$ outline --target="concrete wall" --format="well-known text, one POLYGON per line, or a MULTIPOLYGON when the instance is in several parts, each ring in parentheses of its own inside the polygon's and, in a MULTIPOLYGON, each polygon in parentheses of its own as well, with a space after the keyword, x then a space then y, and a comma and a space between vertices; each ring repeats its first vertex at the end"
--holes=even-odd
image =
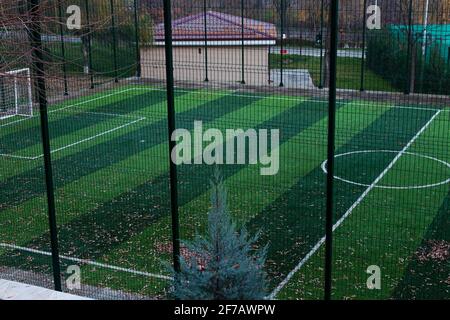
MULTIPOLYGON (((242 75, 241 71, 242 65, 241 61, 242 57, 241 47, 229 46, 222 47, 208 47, 208 77, 210 81, 225 83, 237 83, 241 81, 242 75)), ((175 80, 190 81, 203 81, 205 78, 205 52, 204 47, 174 47, 174 74, 175 80)), ((267 85, 269 78, 268 63, 269 65, 268 47, 264 46, 247 46, 244 51, 245 73, 245 82, 250 85, 267 85)), ((141 51, 142 77, 161 80, 166 79, 164 46, 155 46, 153 47, 143 47, 141 51)))

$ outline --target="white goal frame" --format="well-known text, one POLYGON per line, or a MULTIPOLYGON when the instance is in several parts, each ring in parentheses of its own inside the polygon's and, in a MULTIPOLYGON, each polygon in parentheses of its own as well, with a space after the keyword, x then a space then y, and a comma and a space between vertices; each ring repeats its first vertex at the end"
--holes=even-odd
POLYGON ((29 68, 24 68, 22 69, 12 70, 4 73, 5 75, 10 76, 15 80, 13 81, 14 87, 14 96, 15 112, 4 116, 0 116, 0 120, 16 116, 33 117, 33 109, 32 90, 31 73, 29 68), (24 73, 26 78, 26 87, 27 85, 26 93, 28 101, 27 102, 29 113, 24 113, 20 110, 19 105, 19 86, 18 79, 21 73, 24 73))

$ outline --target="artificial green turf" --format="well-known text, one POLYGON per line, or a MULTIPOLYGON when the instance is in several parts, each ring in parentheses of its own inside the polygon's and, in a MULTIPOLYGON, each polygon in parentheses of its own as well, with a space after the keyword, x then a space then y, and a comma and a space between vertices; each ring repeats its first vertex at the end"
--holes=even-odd
MULTIPOLYGON (((94 246, 100 246, 104 252, 113 249, 114 245, 108 241, 95 241, 90 238, 95 239, 106 232, 114 237, 109 237, 115 244, 123 242, 129 237, 133 235, 133 227, 137 230, 144 228, 161 214, 167 214, 168 210, 167 203, 164 207, 164 198, 168 198, 167 180, 166 173, 159 178, 151 180, 127 192, 97 208, 93 212, 87 213, 76 220, 63 226, 60 231, 60 240, 63 254, 65 248, 70 248, 73 254, 83 257, 95 258, 101 250, 96 250, 94 246), (151 211, 147 210, 149 203, 157 203, 151 211), (107 219, 112 214, 116 219, 107 219), (76 241, 83 241, 76 246, 76 241), (94 233, 93 228, 99 231, 94 233)), ((271 117, 276 115, 297 102, 289 102, 275 108, 267 108, 272 103, 271 98, 267 98, 261 102, 256 102, 254 107, 247 107, 247 109, 241 109, 224 117, 215 120, 215 125, 224 125, 232 120, 249 121, 255 122, 260 118, 271 117), (249 118, 253 110, 255 114, 249 118)), ((38 239, 27 245, 33 247, 44 247, 48 237, 44 235, 40 240, 38 239)), ((33 259, 33 266, 37 265, 36 259, 33 259)), ((194 189, 195 193, 202 189, 194 189)))
MULTIPOLYGON (((179 111, 181 116, 183 116, 183 112, 189 112, 189 110, 201 105, 202 108, 210 108, 210 111, 214 112, 214 116, 219 116, 231 110, 244 106, 247 100, 249 102, 256 99, 243 97, 234 98, 229 95, 223 96, 222 100, 217 98, 216 100, 210 98, 221 97, 216 94, 209 94, 204 96, 205 101, 198 98, 202 97, 194 94, 185 96, 183 97, 188 100, 181 99, 177 100, 182 106, 184 102, 184 105, 179 111), (210 103, 212 99, 215 103, 210 103), (223 104, 227 105, 225 108, 223 104)), ((140 134, 146 134, 146 138, 152 138, 161 142, 165 141, 165 132, 152 131, 153 127, 142 126, 144 127, 139 127, 135 130, 130 132, 125 132, 125 139, 122 135, 118 137, 122 139, 136 140, 139 145, 140 149, 144 150, 147 148, 148 142, 144 140, 147 144, 143 144, 143 140, 139 140, 139 136, 134 136, 136 130, 140 134)), ((86 150, 81 150, 85 153, 96 151, 99 147, 97 144, 86 150)), ((161 126, 165 124, 164 120, 157 122, 158 118, 155 119, 149 119, 150 123, 154 122, 161 126)), ((104 156, 110 154, 117 155, 116 150, 111 147, 108 153, 103 154, 104 156)), ((63 157, 54 162, 58 165, 58 161, 64 164, 68 157, 63 157)), ((73 155, 69 155, 69 157, 77 157, 81 158, 84 154, 77 153, 73 155)), ((107 140, 101 144, 106 148, 107 148, 111 141, 107 140)), ((85 166, 86 157, 78 165, 82 167, 85 166)), ((29 176, 28 171, 20 175, 23 176, 29 176)), ((126 148, 121 148, 123 149, 129 150, 129 144, 126 148)), ((165 115, 161 115, 159 118, 163 119, 165 115)), ((68 183, 66 176, 66 180, 62 183, 68 183)), ((114 138, 110 140, 114 143, 114 138)), ((134 155, 131 152, 129 156, 134 155)), ((81 177, 84 175, 78 175, 81 177)), ((190 112, 194 114, 191 110, 190 112)))
MULTIPOLYGON (((325 194, 326 186, 325 176, 323 170, 319 167, 303 178, 287 192, 265 209, 265 211, 250 222, 253 230, 264 229, 264 241, 270 241, 271 245, 269 251, 271 279, 277 284, 285 277, 324 235, 325 211, 325 194), (292 211, 293 215, 285 214, 292 211), (280 260, 284 262, 280 266, 280 260), (293 243, 287 246, 286 243, 293 243)), ((369 126, 360 132, 345 144, 336 150, 337 154, 346 152, 356 149, 374 148, 378 141, 374 140, 375 133, 386 137, 392 129, 396 127, 397 119, 406 115, 410 111, 403 109, 390 109, 369 126)), ((383 171, 396 154, 383 154, 383 157, 369 157, 365 163, 346 161, 336 162, 336 173, 348 171, 354 174, 349 174, 356 182, 358 178, 354 173, 356 167, 365 166, 369 169, 364 170, 366 179, 371 182, 383 171)), ((357 187, 342 183, 336 183, 336 199, 335 215, 338 219, 356 200, 365 188, 357 187)), ((387 149, 396 148, 397 144, 406 144, 409 140, 428 119, 426 112, 422 117, 416 117, 418 121, 402 132, 402 136, 385 141, 384 145, 387 149)))
MULTIPOLYGON (((52 154, 53 161, 93 147, 98 144, 109 141, 114 138, 119 137, 128 132, 156 122, 165 118, 167 114, 167 107, 165 101, 154 104, 149 101, 142 100, 141 104, 146 104, 146 107, 124 115, 132 120, 144 117, 147 117, 146 121, 136 123, 131 126, 85 142, 76 146, 64 149, 52 154)), ((216 90, 213 94, 203 90, 188 92, 178 90, 176 97, 177 106, 181 106, 177 112, 181 113, 189 110, 199 105, 215 99, 222 95, 227 94, 216 90)), ((12 159, 8 161, 1 161, 0 166, 3 170, 0 173, 0 181, 9 177, 16 176, 28 170, 42 166, 42 161, 27 161, 12 159)), ((151 88, 137 86, 132 88, 131 95, 129 90, 124 93, 121 90, 115 91, 115 94, 110 96, 106 95, 108 102, 111 98, 113 104, 117 99, 117 93, 127 97, 131 97, 137 93, 144 93, 150 90, 156 91, 151 88)), ((80 131, 75 131, 67 135, 52 140, 52 150, 54 145, 64 145, 64 141, 79 141, 79 137, 80 133, 86 136, 86 132, 80 131)), ((105 130, 105 125, 109 126, 114 123, 109 119, 106 120, 84 130, 92 133, 92 137, 95 133, 105 130)), ((83 104, 84 111, 89 111, 90 104, 85 104, 88 100, 84 99, 79 102, 83 104)), ((68 103, 55 106, 54 111, 72 105, 68 103)), ((95 102, 97 105, 100 101, 106 107, 104 99, 100 99, 95 102)), ((34 150, 42 146, 38 144, 29 148, 34 150)), ((31 152, 31 150, 27 149, 22 152, 31 152)), ((126 91, 131 89, 125 86, 126 91)), ((78 103, 78 99, 74 102, 78 103)), ((76 114, 81 111, 77 111, 76 114)))
MULTIPOLYGON (((91 206, 97 205, 124 191, 130 184, 137 183, 143 179, 146 175, 137 176, 133 174, 141 171, 147 168, 149 173, 158 172, 160 164, 166 164, 165 160, 161 163, 159 157, 167 153, 167 145, 164 143, 148 149, 146 148, 137 153, 131 155, 122 161, 116 162, 92 173, 68 184, 63 188, 56 189, 56 195, 57 204, 66 210, 67 206, 66 201, 75 205, 70 214, 60 216, 59 219, 63 221, 83 212, 91 206), (149 158, 158 163, 150 165, 148 163, 149 158), (79 201, 80 194, 84 196, 84 201, 79 201), (73 195, 74 199, 69 198, 73 195)), ((2 237, 15 239, 20 242, 20 239, 28 239, 34 235, 41 234, 46 227, 44 202, 45 204, 45 195, 41 197, 35 197, 24 203, 18 207, 14 207, 7 211, 4 211, 4 218, 2 223, 16 223, 29 212, 33 213, 32 217, 28 216, 27 219, 33 219, 33 223, 27 224, 28 228, 19 234, 10 229, 3 229, 4 233, 2 237), (40 220, 42 223, 37 223, 36 219, 40 220), (38 215, 41 211, 43 216, 38 215)), ((180 112, 186 111, 190 110, 201 105, 207 104, 215 98, 223 97, 223 94, 209 94, 204 96, 195 94, 196 100, 190 100, 194 97, 194 93, 184 96, 180 96, 177 101, 181 103, 184 99, 189 99, 189 103, 180 108, 180 112)), ((105 144, 116 137, 113 135, 103 142, 100 138, 98 142, 105 144)), ((95 149, 95 144, 89 148, 82 151, 95 149)), ((164 103, 153 106, 154 107, 163 107, 164 103)), ((74 157, 73 150, 68 156, 74 157)), ((67 157, 63 157, 58 160, 63 161, 67 157)), ((153 121, 157 122, 158 116, 153 121)), ((220 104, 215 108, 221 108, 220 104)), ((139 126, 136 130, 142 130, 139 126)), ((84 162, 78 165, 83 166, 84 162)), ((118 135, 119 138, 124 135, 118 135)), ((38 178, 35 183, 39 182, 38 178)))
POLYGON ((428 229, 419 248, 414 252, 402 278, 398 283, 392 294, 393 299, 403 299, 412 300, 416 299, 425 300, 448 300, 450 296, 450 256, 449 252, 450 240, 450 218, 449 214, 450 210, 450 192, 445 199, 437 215, 428 229), (447 247, 447 253, 444 251, 447 247), (433 252, 437 253, 434 256, 433 252))
MULTIPOLYGON (((50 107, 49 117, 50 121, 63 119, 71 123, 70 119, 67 115, 66 108, 70 110, 70 116, 78 115, 83 112, 90 112, 91 108, 105 107, 111 104, 115 104, 133 97, 134 95, 143 93, 142 88, 132 87, 125 87, 118 90, 107 90, 102 94, 96 94, 75 99, 71 99, 50 107)), ((20 159, 10 158, 4 161, 0 161, 0 181, 10 177, 15 176, 27 170, 41 166, 43 161, 24 161, 20 159)), ((8 124, 12 121, 6 121, 7 126, 0 127, 0 135, 3 141, 3 136, 31 128, 33 128, 33 134, 40 138, 40 133, 38 129, 39 123, 39 115, 34 117, 25 119, 21 118, 19 123, 8 124)), ((74 137, 70 137, 70 134, 61 136, 57 139, 52 139, 52 149, 55 144, 64 145, 64 140, 71 141, 75 141, 79 135, 75 130, 74 137)), ((40 142, 28 148, 21 150, 25 155, 37 155, 42 152, 35 152, 42 149, 40 142)), ((104 126, 103 121, 94 126, 86 128, 85 132, 96 132, 101 131, 104 126)), ((73 148, 69 148, 65 151, 53 154, 53 160, 57 159, 62 154, 67 154, 67 150, 72 152, 73 148)), ((77 146, 77 151, 93 144, 89 142, 77 146)), ((93 141, 96 144, 103 139, 99 137, 93 141)), ((115 136, 112 132, 108 137, 115 136)), ((113 122, 109 119, 108 125, 113 122)), ((19 120, 14 118, 13 122, 19 120)))
MULTIPOLYGON (((167 273, 160 260, 170 260, 170 206, 169 202, 165 102, 160 102, 135 109, 119 103, 109 109, 124 112, 128 115, 149 117, 143 123, 74 148, 69 148, 55 155, 56 170, 62 170, 57 175, 57 210, 62 254, 154 273, 167 273), (107 149, 108 144, 116 148, 107 149)), ((246 225, 252 232, 263 229, 263 242, 270 240, 271 245, 267 267, 272 288, 282 279, 323 233, 324 175, 319 167, 326 154, 326 124, 327 104, 319 101, 278 97, 253 97, 224 92, 185 92, 177 96, 177 123, 179 127, 191 129, 193 120, 203 120, 206 127, 229 128, 281 128, 280 174, 271 178, 259 176, 259 166, 221 166, 229 191, 230 207, 239 225, 246 225)), ((379 148, 400 149, 433 113, 407 109, 397 109, 355 101, 344 104, 338 111, 337 146, 339 152, 379 148)), ((37 186, 43 189, 42 170, 37 164, 5 179, 1 183, 16 180, 28 194, 19 199, 4 199, 10 208, 2 211, 0 241, 49 251, 45 203, 45 196, 32 190, 37 186)), ((178 167, 180 212, 183 238, 191 238, 196 230, 204 230, 208 205, 208 179, 213 169, 205 165, 178 167)), ((82 280, 86 283, 153 295, 163 294, 168 284, 165 280, 97 267, 84 266, 82 280)), ((337 173, 358 181, 371 182, 396 154, 377 155, 364 162, 353 156, 337 160, 337 173), (367 171, 359 172, 353 169, 367 166, 367 171)), ((48 257, 11 250, 0 250, 4 254, 0 258, 1 264, 44 272, 50 272, 48 257)), ((320 282, 310 269, 309 284, 294 280, 280 296, 288 298, 314 297, 320 282)), ((336 219, 350 206, 363 189, 338 182, 336 219)), ((81 127, 73 131, 68 130, 52 141, 71 141, 83 131, 81 127)), ((94 132, 106 124, 108 120, 85 127, 94 132)), ((145 103, 145 95, 133 97, 133 104, 145 103)), ((406 162, 404 169, 412 168, 406 162)), ((361 229, 359 220, 354 224, 361 229)), ((72 263, 64 260, 64 266, 72 263)), ((351 242, 355 238, 345 237, 351 242)))
MULTIPOLYGON (((122 224, 113 222, 114 219, 108 219, 108 216, 112 216, 119 220, 126 220, 126 217, 121 219, 119 215, 131 215, 130 219, 143 220, 135 225, 136 229, 145 227, 145 217, 140 217, 139 212, 147 208, 149 203, 160 203, 167 195, 168 189, 163 187, 167 184, 167 178, 165 173, 155 179, 150 180, 143 184, 131 189, 124 189, 126 187, 131 188, 133 181, 132 176, 128 176, 130 182, 127 184, 119 184, 118 187, 123 188, 123 193, 108 202, 101 198, 102 204, 95 207, 94 211, 82 216, 78 219, 67 224, 61 228, 60 232, 62 252, 64 252, 64 245, 66 242, 64 237, 65 231, 70 232, 74 231, 73 240, 67 239, 67 246, 74 247, 78 247, 70 243, 73 241, 80 241, 80 234, 83 228, 87 228, 87 235, 81 238, 87 243, 85 245, 79 244, 78 250, 88 250, 89 245, 93 245, 95 241, 89 241, 89 234, 94 237, 98 237, 101 232, 105 232, 112 228, 126 228, 123 232, 125 237, 128 234, 133 234, 131 223, 122 224), (98 232, 92 232, 92 228, 98 228, 98 232), (101 227, 101 223, 106 223, 108 226, 101 227), (152 202, 152 197, 158 198, 152 202), (98 219, 94 218, 99 215, 98 219), (72 224, 77 225, 75 228, 72 224), (98 221, 97 225, 94 221, 98 221), (93 223, 90 226, 89 222, 93 223)), ((118 230, 108 232, 115 237, 110 241, 118 241, 119 234, 118 230)), ((159 167, 165 167, 167 163, 162 161, 154 167, 156 172, 160 172, 159 167)), ((153 154, 153 160, 159 156, 163 158, 164 153, 153 154)), ((102 246, 104 250, 112 245, 97 243, 102 246)), ((191 126, 194 124, 186 122, 185 127, 191 126)), ((72 193, 71 196, 80 196, 76 193, 72 193)), ((222 108, 220 112, 224 112, 227 108, 222 108)), ((153 215, 147 212, 149 219, 153 215)), ((41 242, 45 242, 46 237, 44 236, 41 242)), ((31 245, 38 248, 41 245, 31 245)), ((88 256, 95 256, 94 252, 93 254, 88 256)), ((107 183, 106 179, 102 182, 107 183)), ((146 161, 142 159, 139 161, 146 161)), ((83 256, 82 252, 79 253, 83 256)))
MULTIPOLYGON (((392 290, 396 287, 412 254, 448 192, 448 186, 441 186, 436 188, 412 190, 396 190, 374 189, 334 233, 333 294, 334 299, 390 299, 392 290), (369 275, 364 271, 371 265, 380 265, 382 272, 382 290, 369 290, 366 286, 366 281, 369 275)), ((312 297, 321 298, 323 293, 318 284, 323 283, 323 272, 315 273, 323 263, 323 246, 297 274, 279 296, 280 298, 297 296, 300 300, 312 297)), ((448 124, 437 119, 411 147, 409 151, 427 155, 431 152, 440 154, 441 147, 448 139, 448 124), (430 148, 430 140, 434 141, 434 148, 430 148)), ((405 154, 380 182, 380 185, 399 185, 412 180, 402 177, 416 174, 414 159, 405 154)), ((347 163, 348 171, 367 165, 366 171, 371 170, 373 165, 369 155, 359 163, 347 163)), ((431 118, 434 112, 412 111, 418 113, 408 118, 424 121, 431 118)), ((349 191, 351 186, 337 181, 336 190, 346 187, 349 191)), ((341 197, 336 198, 336 212, 340 212, 341 197)), ((399 142, 397 151, 405 145, 399 142)), ((417 122, 417 133, 422 126, 417 122)), ((410 134, 415 135, 414 130, 410 127, 410 134)), ((447 175, 441 170, 443 180, 447 175)), ((361 188, 359 192, 361 194, 365 188, 361 188)), ((391 141, 396 143, 398 138, 391 141)), ((390 130, 396 130, 395 126, 390 130)), ((348 204, 342 208, 348 208, 348 204)))
MULTIPOLYGON (((273 183, 278 187, 271 191, 271 184, 267 185, 268 178, 259 176, 259 166, 246 166, 225 180, 228 187, 231 211, 239 223, 244 224, 279 196, 283 189, 286 190, 302 176, 302 172, 310 170, 320 164, 320 158, 307 164, 293 163, 294 167, 289 168, 290 162, 282 162, 281 179, 280 183, 273 183), (294 168, 301 169, 297 174, 294 168)), ((148 254, 150 248, 154 248, 170 241, 170 220, 168 216, 149 227, 143 232, 124 244, 107 257, 107 261, 118 261, 132 268, 160 265, 159 259, 162 255, 158 257, 148 254)), ((209 204, 209 193, 205 192, 180 208, 182 235, 184 239, 191 238, 196 230, 204 230, 207 209, 209 204)), ((281 157, 301 151, 306 152, 310 149, 310 145, 301 143, 302 140, 319 141, 326 138, 326 120, 319 117, 314 124, 314 118, 309 119, 313 121, 312 125, 307 126, 289 139, 281 147, 281 157)), ((356 134, 358 129, 368 125, 375 119, 377 114, 382 114, 384 110, 373 110, 374 114, 361 118, 354 128, 356 134)), ((112 271, 109 275, 111 285, 120 286, 121 277, 112 271)), ((297 111, 305 110, 326 111, 323 107, 315 108, 306 101, 302 108, 298 107, 297 111)), ((212 168, 206 168, 205 177, 200 178, 206 186, 212 168)), ((196 182, 191 178, 195 175, 189 174, 191 182, 188 186, 196 182)), ((354 110, 355 106, 347 106, 350 112, 354 110)), ((343 113, 339 112, 340 119, 344 120, 343 113)), ((191 168, 195 173, 196 169, 191 168)), ((304 117, 306 122, 308 117, 304 117)), ((224 172, 228 172, 225 167, 224 172)), ((184 181, 180 182, 182 186, 184 181)))
MULTIPOLYGON (((235 119, 241 119, 244 128, 252 127, 261 128, 270 128, 279 123, 280 119, 285 119, 291 114, 294 109, 295 102, 285 103, 286 105, 281 108, 267 108, 267 104, 272 103, 269 98, 260 102, 256 102, 253 106, 249 106, 245 109, 239 110, 234 114, 230 114, 229 119, 219 119, 207 127, 214 127, 225 128, 230 120, 235 119), (251 111, 256 111, 252 117, 247 116, 253 112, 251 111)), ((140 250, 148 250, 147 239, 138 237, 125 243, 116 251, 112 250, 113 257, 101 258, 109 261, 114 260, 119 261, 131 268, 141 269, 146 267, 155 272, 161 272, 161 265, 161 263, 157 260, 164 256, 164 254, 157 255, 151 254, 144 255, 140 254, 140 250), (127 243, 132 243, 132 246, 128 246, 127 243), (120 255, 116 254, 120 251, 120 255)), ((207 194, 209 185, 207 180, 211 173, 211 168, 203 165, 195 166, 181 166, 179 172, 179 183, 180 189, 179 204, 182 206, 196 197, 207 194)), ((163 226, 158 222, 159 227, 158 229, 159 233, 158 238, 159 244, 164 244, 164 241, 168 241, 170 234, 167 228, 169 225, 163 226)), ((122 287, 124 286, 123 279, 124 275, 118 275, 114 272, 111 272, 109 282, 116 287, 122 282, 122 287)), ((222 166, 224 176, 228 177, 245 166, 240 165, 238 166, 222 166)), ((167 180, 161 181, 161 185, 154 185, 155 190, 167 188, 167 180)), ((314 117, 306 118, 301 121, 301 125, 305 125, 309 122, 318 120, 314 117)), ((154 211, 165 210, 165 218, 168 217, 169 207, 157 208, 154 211)), ((296 109, 307 105, 306 101, 297 106, 296 109)), ((319 112, 316 117, 322 117, 319 112)), ((165 257, 169 258, 167 251, 165 257)), ((155 245, 151 248, 155 251, 155 245)), ((141 286, 146 283, 142 281, 141 286)), ((286 135, 285 140, 290 136, 286 135)), ((167 269, 162 271, 167 273, 167 269)), ((94 281, 95 274, 92 275, 94 281)), ((156 294, 150 291, 151 294, 156 294)), ((192 233, 188 236, 191 237, 192 233)))
MULTIPOLYGON (((319 109, 318 110, 322 109, 322 111, 326 111, 325 110, 324 108, 319 106, 319 109)), ((311 119, 313 120, 315 115, 313 114, 316 112, 312 112, 312 117, 311 119)), ((289 119, 287 117, 285 120, 284 118, 282 122, 287 122, 285 121, 289 119)), ((303 114, 303 118, 308 119, 308 117, 304 117, 304 116, 303 114)), ((305 125, 305 128, 309 127, 307 126, 309 125, 305 125)), ((289 117, 289 114, 287 114, 285 115, 289 117)), ((271 110, 269 109, 268 109, 269 111, 271 110)), ((293 119, 295 120, 295 118, 293 119)), ((295 121, 293 122, 295 123, 295 121)))
MULTIPOLYGON (((126 115, 143 108, 146 101, 150 101, 155 104, 165 100, 166 96, 165 92, 161 91, 151 91, 116 102, 110 102, 107 106, 101 105, 91 108, 86 108, 85 112, 81 112, 78 107, 73 113, 70 108, 57 112, 59 115, 55 117, 51 113, 49 124, 49 131, 52 142, 52 147, 55 148, 70 144, 93 135, 97 134, 132 121, 137 119, 126 115), (68 135, 77 131, 81 131, 85 136, 76 135, 73 140, 67 138, 68 135), (99 126, 98 132, 92 130, 89 128, 101 123, 104 125, 99 126), (60 137, 64 137, 59 144, 54 141, 60 137)), ((33 156, 42 149, 40 145, 41 141, 39 119, 35 117, 34 126, 2 137, 0 145, 0 152, 6 154, 12 154, 29 156, 33 156), (36 145, 29 154, 20 151, 36 145)), ((95 101, 91 104, 95 105, 95 101)))
MULTIPOLYGON (((166 140, 167 122, 164 118, 156 122, 151 121, 150 124, 139 127, 135 130, 130 131, 124 130, 125 134, 77 153, 57 160, 52 163, 56 169, 54 173, 54 187, 59 188, 66 184, 88 175, 96 171, 125 159, 136 153, 162 142, 166 140)), ((27 171, 19 175, 0 182, 0 198, 4 208, 15 206, 44 192, 41 182, 42 172, 38 169, 27 171), (31 181, 25 185, 16 183, 18 181, 31 181)), ((212 119, 220 115, 241 107, 254 100, 254 98, 239 96, 241 97, 225 96, 219 101, 214 101, 198 107, 204 109, 205 113, 205 120, 212 119), (214 114, 208 117, 207 113, 212 106, 220 105, 220 108, 214 108, 214 114)), ((181 115, 179 116, 189 118, 195 115, 196 111, 186 111, 193 114, 181 115)), ((146 105, 141 105, 142 109, 146 105)))
MULTIPOLYGON (((358 264, 346 263, 344 259, 341 265, 335 264, 336 282, 335 297, 340 298, 351 294, 362 299, 383 299, 390 298, 393 290, 403 275, 405 268, 413 253, 420 244, 429 225, 436 215, 448 193, 448 184, 436 187, 423 189, 391 190, 376 189, 371 192, 362 205, 355 210, 356 218, 349 221, 353 230, 357 222, 363 226, 356 237, 361 239, 358 242, 354 241, 354 254, 350 253, 347 241, 341 240, 340 248, 335 250, 338 257, 357 257, 356 260, 364 261, 358 265, 364 267, 364 262, 369 261, 373 264, 379 264, 383 273, 382 290, 369 290, 359 284, 368 277, 357 272, 358 264)), ((449 123, 445 121, 447 114, 441 113, 407 151, 438 157, 442 160, 450 162, 450 154, 441 146, 448 145, 450 129, 449 123)), ((436 170, 436 167, 417 167, 418 163, 416 158, 405 154, 380 182, 380 185, 399 185, 408 186, 413 179, 407 176, 416 176, 420 171, 424 172, 436 170)), ((450 169, 443 170, 444 166, 440 167, 441 181, 447 179, 450 175, 450 169)), ((431 181, 425 178, 421 183, 426 184, 431 181)))
MULTIPOLYGON (((62 208, 66 208, 65 200, 73 202, 64 195, 79 194, 83 189, 84 201, 79 201, 73 200, 79 212, 83 212, 89 208, 89 203, 96 203, 106 200, 110 197, 122 192, 124 187, 137 179, 130 180, 129 171, 123 169, 128 168, 132 172, 136 166, 144 168, 142 164, 146 161, 148 156, 152 154, 145 151, 140 153, 114 165, 102 169, 93 174, 73 182, 63 189, 57 189, 57 205, 61 204, 62 208), (95 190, 98 192, 92 192, 86 193, 85 190, 95 190)), ((18 207, 14 207, 7 211, 3 211, 5 219, 3 223, 22 224, 18 222, 26 219, 34 221, 25 225, 29 227, 19 234, 8 228, 2 229, 6 232, 13 232, 8 236, 2 235, 7 238, 11 236, 19 242, 21 237, 28 237, 36 233, 37 228, 39 234, 46 230, 45 207, 45 196, 33 198, 18 207), (34 213, 31 217, 27 215, 28 211, 34 213), (41 224, 35 221, 40 216, 41 224)), ((54 159, 61 159, 80 151, 95 147, 98 143, 102 143, 114 138, 122 136, 124 132, 120 133, 116 132, 81 145, 82 148, 69 148, 58 153, 54 154, 54 159)), ((185 111, 207 102, 223 95, 219 93, 205 95, 201 92, 193 92, 176 98, 176 102, 183 102, 185 98, 192 102, 180 111, 185 111), (196 100, 192 100, 195 96, 196 100)), ((165 103, 162 102, 155 105, 150 105, 151 110, 165 110, 165 103)), ((25 162, 25 164, 34 163, 33 170, 39 170, 39 162, 25 162)), ((162 111, 160 116, 155 116, 150 120, 155 121, 164 117, 162 111)), ((167 148, 159 148, 161 150, 156 154, 165 154, 167 148)), ((11 165, 18 163, 5 161, 11 165)), ((65 218, 64 215, 58 218, 60 220, 65 218)), ((155 164, 152 167, 156 168, 155 164)))

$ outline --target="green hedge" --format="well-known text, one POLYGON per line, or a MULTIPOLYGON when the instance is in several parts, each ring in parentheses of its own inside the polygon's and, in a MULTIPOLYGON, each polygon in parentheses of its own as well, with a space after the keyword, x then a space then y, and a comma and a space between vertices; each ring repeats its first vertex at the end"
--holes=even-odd
MULTIPOLYGON (((388 29, 373 31, 368 34, 367 57, 367 67, 391 83, 395 87, 400 90, 404 90, 409 87, 409 71, 411 64, 407 62, 408 56, 408 51, 407 34, 402 32, 395 32, 388 28, 388 29)), ((440 54, 439 48, 437 44, 432 44, 428 46, 426 56, 426 63, 423 62, 422 43, 416 39, 413 41, 412 50, 416 52, 410 56, 415 58, 415 85, 414 92, 418 93, 441 94, 450 94, 450 66, 440 54)))

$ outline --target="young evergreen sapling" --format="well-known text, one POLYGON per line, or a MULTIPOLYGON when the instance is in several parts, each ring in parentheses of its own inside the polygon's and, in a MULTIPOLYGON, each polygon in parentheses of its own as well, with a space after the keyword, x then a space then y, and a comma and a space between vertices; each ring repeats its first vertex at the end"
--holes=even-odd
POLYGON ((263 299, 266 294, 266 276, 263 268, 266 258, 267 246, 257 249, 256 245, 259 235, 250 237, 245 229, 238 230, 231 218, 227 205, 227 194, 220 174, 217 170, 211 182, 212 187, 211 208, 208 214, 208 234, 205 238, 197 234, 193 242, 185 243, 185 249, 189 254, 181 257, 181 271, 175 274, 175 281, 173 290, 174 298, 190 300, 246 300, 263 299))

